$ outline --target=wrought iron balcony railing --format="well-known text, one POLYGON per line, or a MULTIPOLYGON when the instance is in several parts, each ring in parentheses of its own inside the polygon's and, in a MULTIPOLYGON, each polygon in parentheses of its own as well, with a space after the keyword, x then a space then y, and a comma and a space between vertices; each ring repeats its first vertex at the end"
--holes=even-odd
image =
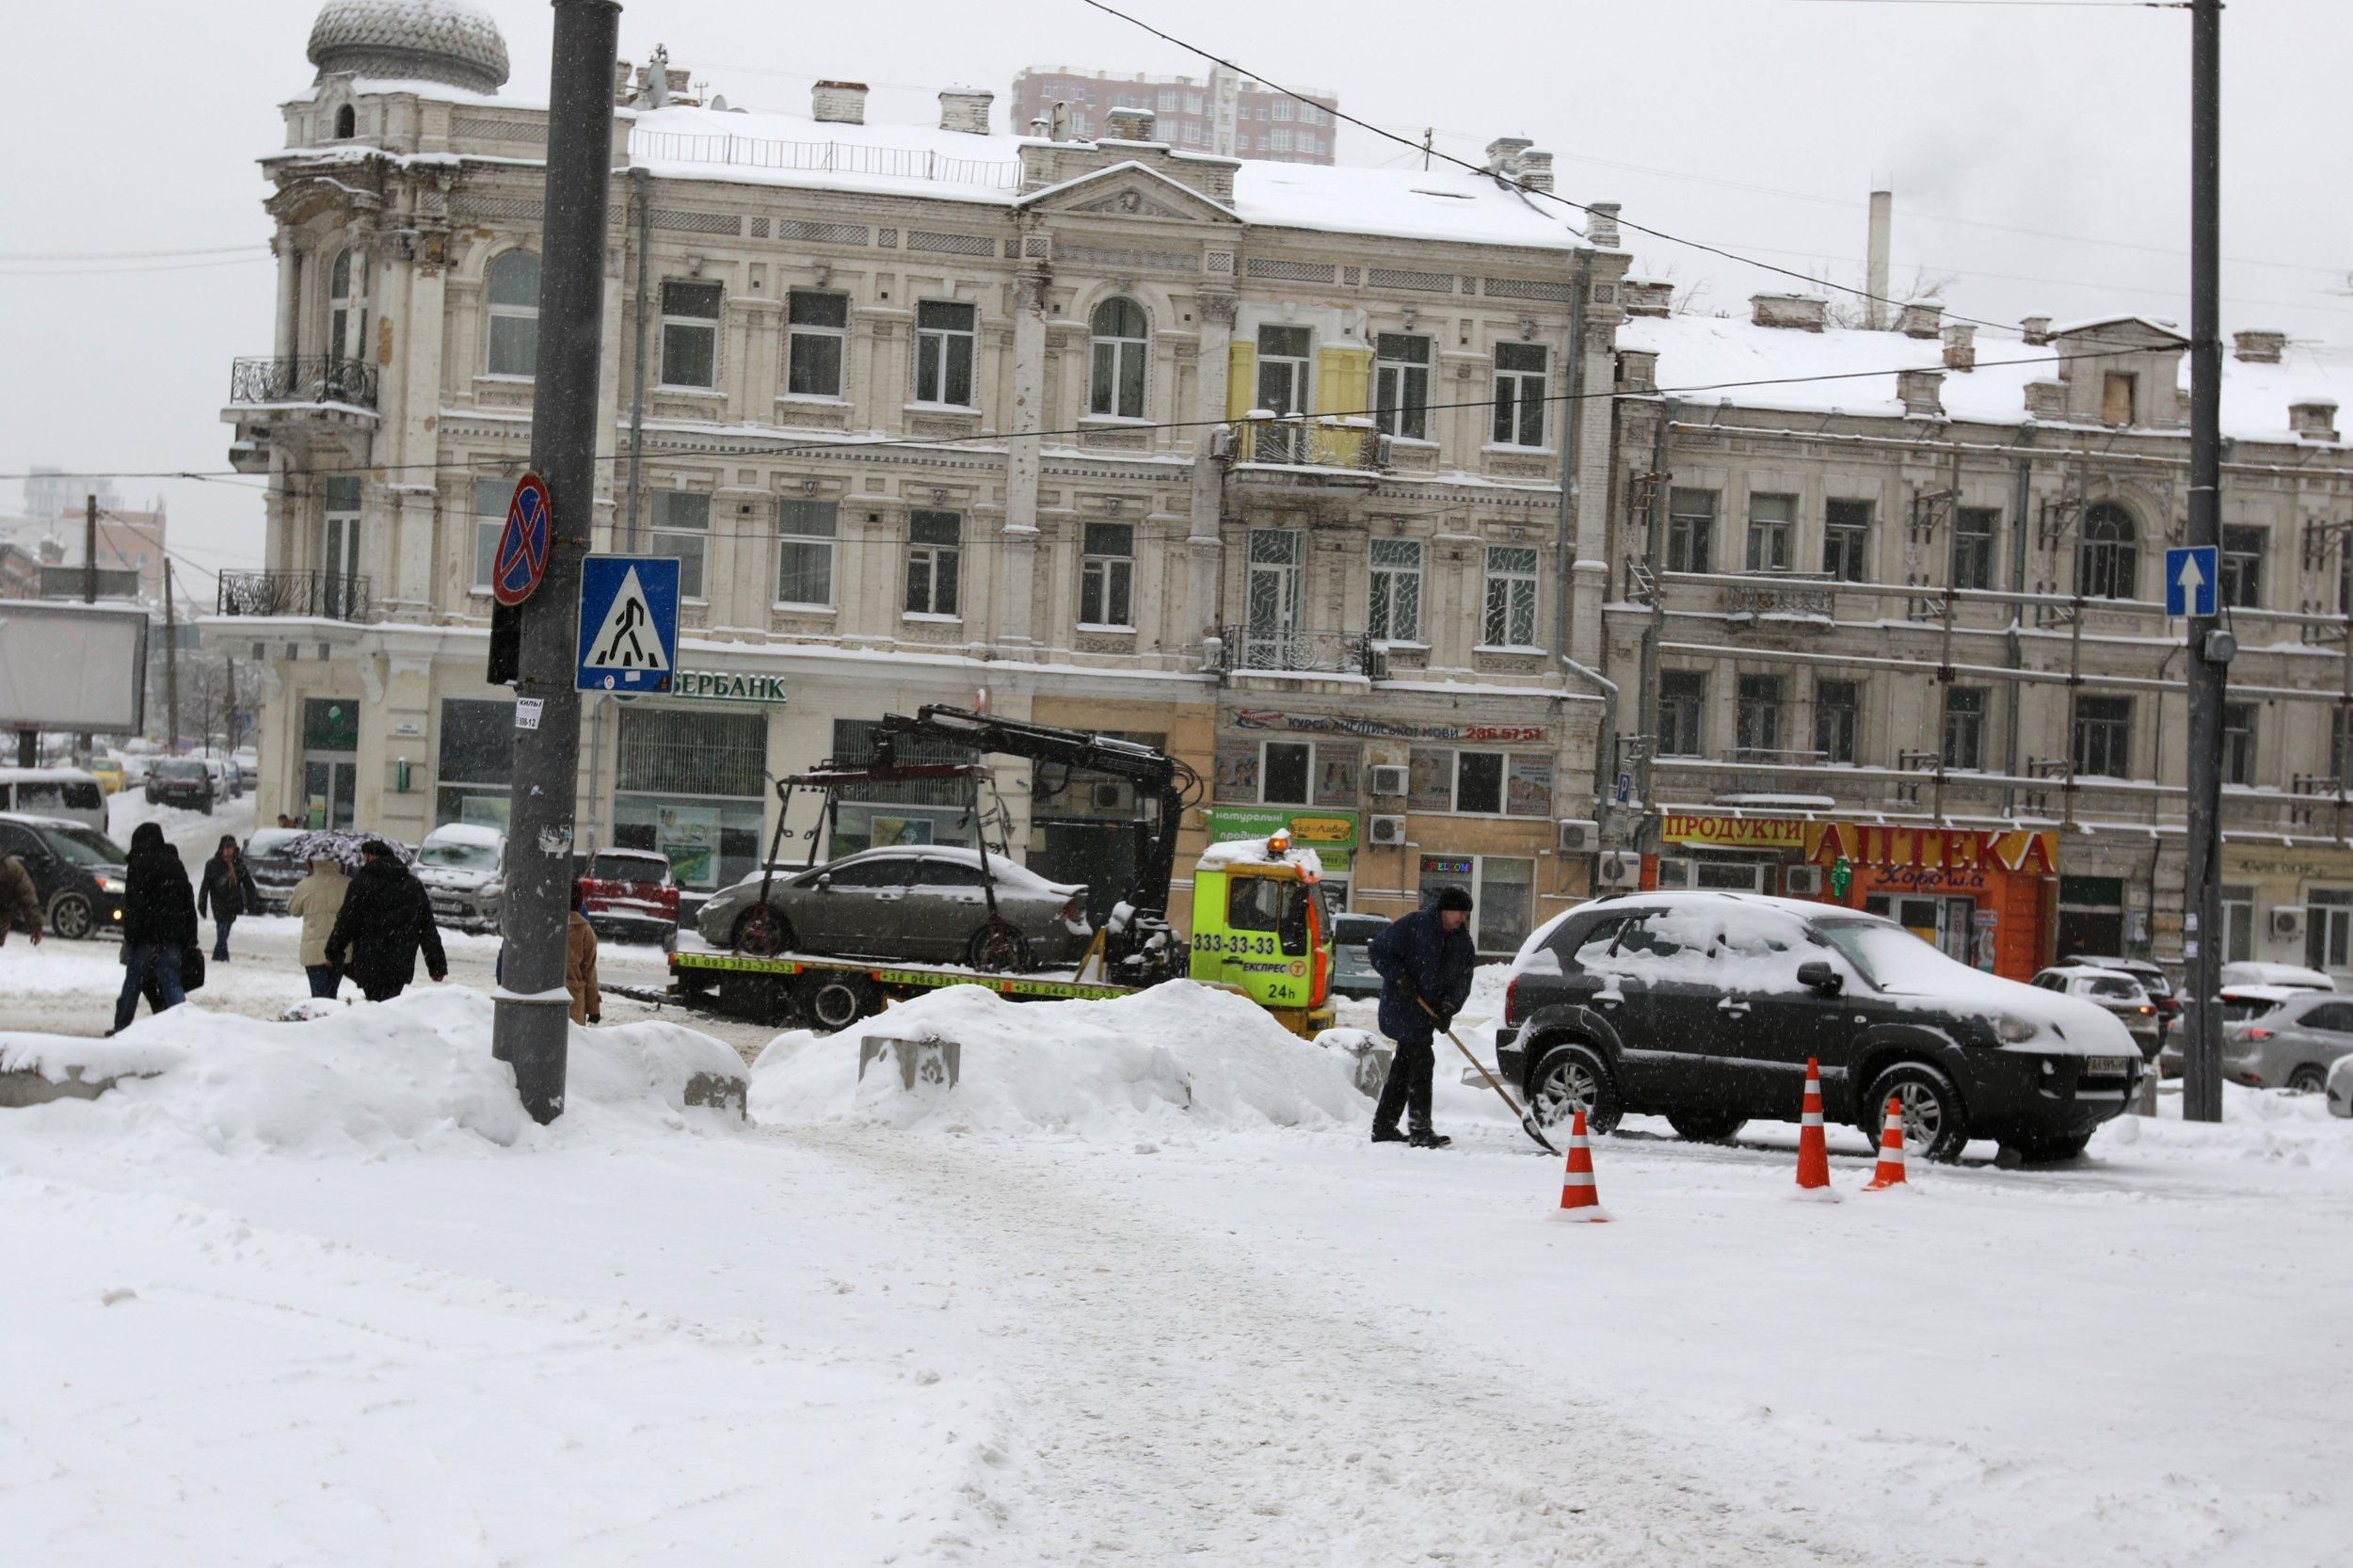
POLYGON ((226 616, 312 617, 355 622, 368 621, 371 616, 370 578, 349 574, 313 571, 223 571, 218 580, 216 613, 226 616))
POLYGON ((1729 616, 1785 616, 1817 618, 1827 621, 1835 617, 1835 595, 1823 577, 1794 577, 1787 584, 1740 584, 1727 585, 1724 590, 1724 612, 1729 616))
POLYGON ((1244 421, 1236 427, 1236 459, 1241 462, 1289 466, 1337 468, 1370 472, 1385 468, 1385 441, 1379 432, 1365 424, 1314 419, 1303 416, 1288 416, 1271 420, 1257 419, 1244 421))
POLYGON ((1367 635, 1353 633, 1229 627, 1222 629, 1222 671, 1259 671, 1282 673, 1360 675, 1371 680, 1387 679, 1386 651, 1367 635))
POLYGON ((377 368, 354 359, 321 357, 299 358, 241 358, 232 361, 231 405, 338 404, 372 410, 377 406, 377 368))

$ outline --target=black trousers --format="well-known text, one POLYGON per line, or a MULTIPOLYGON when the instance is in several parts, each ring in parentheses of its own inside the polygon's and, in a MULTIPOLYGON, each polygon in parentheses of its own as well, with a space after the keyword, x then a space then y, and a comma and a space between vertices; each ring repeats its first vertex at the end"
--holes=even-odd
POLYGON ((1432 1128, 1432 1104, 1434 1058, 1433 1040, 1426 1038, 1417 1042, 1399 1041, 1375 1111, 1374 1127, 1378 1129, 1395 1129, 1402 1113, 1408 1116, 1410 1130, 1424 1131, 1432 1128))

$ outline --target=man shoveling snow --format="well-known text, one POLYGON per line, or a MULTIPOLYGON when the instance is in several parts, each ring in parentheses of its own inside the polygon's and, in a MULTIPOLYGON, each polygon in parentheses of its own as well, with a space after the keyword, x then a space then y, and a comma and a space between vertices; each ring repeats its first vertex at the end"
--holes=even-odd
POLYGON ((1452 1141, 1435 1133, 1432 1126, 1433 1028, 1447 1028, 1468 996, 1478 957, 1465 926, 1474 903, 1466 889, 1449 885, 1429 905, 1389 924, 1369 944, 1369 960, 1383 980, 1377 1024, 1397 1047, 1375 1112, 1371 1137, 1374 1143, 1404 1141, 1417 1147, 1445 1147, 1452 1141), (1399 1131, 1400 1117, 1410 1110, 1410 1135, 1399 1131))

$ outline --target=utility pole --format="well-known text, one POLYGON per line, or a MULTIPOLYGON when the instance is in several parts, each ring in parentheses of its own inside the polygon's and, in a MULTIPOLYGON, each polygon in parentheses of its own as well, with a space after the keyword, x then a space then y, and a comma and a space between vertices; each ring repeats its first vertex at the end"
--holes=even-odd
POLYGON ((594 518, 601 317, 612 167, 613 77, 620 7, 616 0, 555 0, 532 465, 547 485, 552 517, 547 568, 538 590, 519 608, 518 724, 514 735, 504 984, 496 1001, 492 1054, 512 1066, 523 1107, 542 1125, 562 1114, 566 1091, 568 1000, 565 987, 582 702, 575 687, 580 579, 594 518))
MULTIPOLYGON (((2221 955, 2220 883, 2222 708, 2233 642, 2215 615, 2189 618, 2187 824, 2184 936, 2191 1000, 2185 1069, 2184 1119, 2217 1123, 2222 1119, 2218 968, 2221 955)), ((2218 314, 2219 188, 2219 60, 2221 0, 2195 0, 2192 17, 2191 325, 2192 398, 2187 541, 2191 547, 2217 547, 2219 540, 2219 400, 2221 366, 2218 314)))
MULTIPOLYGON (((86 493, 84 602, 94 603, 97 598, 97 530, 98 511, 97 499, 94 493, 86 493)), ((88 759, 92 749, 92 735, 87 732, 76 735, 76 761, 88 759)))
POLYGON ((165 565, 165 578, 167 722, 166 754, 173 754, 179 734, 178 686, 179 640, 176 633, 175 591, 171 562, 167 558, 165 565))

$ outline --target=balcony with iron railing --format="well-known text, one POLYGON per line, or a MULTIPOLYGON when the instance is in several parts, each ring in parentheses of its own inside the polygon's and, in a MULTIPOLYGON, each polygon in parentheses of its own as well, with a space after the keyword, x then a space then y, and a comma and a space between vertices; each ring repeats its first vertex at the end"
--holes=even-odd
POLYGON ((1223 674, 1320 675, 1357 677, 1372 680, 1387 679, 1385 648, 1365 634, 1284 629, 1273 631, 1239 626, 1222 628, 1218 668, 1223 674))
POLYGON ((233 360, 230 404, 233 408, 332 407, 374 412, 377 405, 377 367, 351 358, 315 356, 285 358, 244 357, 233 360))
POLYGON ((1723 612, 1730 620, 1753 624, 1767 617, 1829 624, 1835 616, 1835 590, 1828 585, 1832 580, 1824 574, 1792 574, 1787 583, 1742 583, 1726 585, 1723 594, 1723 612))
POLYGON ((1234 459, 1238 463, 1298 469, 1323 469, 1372 475, 1386 467, 1386 439, 1367 423, 1290 415, 1244 420, 1235 427, 1234 459))
POLYGON ((374 618, 369 578, 333 571, 222 571, 218 580, 216 613, 224 616, 306 618, 364 623, 374 618))

